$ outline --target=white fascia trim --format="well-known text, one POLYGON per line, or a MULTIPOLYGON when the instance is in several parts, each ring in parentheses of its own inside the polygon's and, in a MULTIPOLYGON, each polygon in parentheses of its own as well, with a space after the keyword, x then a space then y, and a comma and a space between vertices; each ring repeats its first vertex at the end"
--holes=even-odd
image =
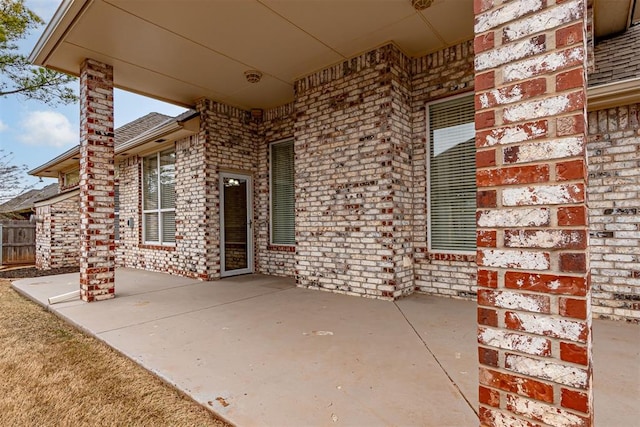
MULTIPOLYGON (((184 131, 192 134, 197 133, 186 124, 198 114, 194 113, 194 115, 185 119, 184 121, 177 121, 173 120, 165 125, 158 128, 153 128, 137 136, 122 144, 118 145, 115 149, 115 155, 147 143, 152 142, 160 138, 171 135, 179 131, 184 131)), ((70 149, 48 162, 29 171, 28 174, 34 176, 57 177, 43 172, 47 170, 55 168, 55 166, 62 162, 73 158, 80 155, 80 146, 79 145, 70 149)))
POLYGON ((63 37, 73 25, 76 21, 78 16, 85 10, 87 5, 93 2, 93 0, 63 0, 35 45, 28 58, 31 63, 41 66, 45 66, 51 52, 60 42, 63 37))
POLYGON ((587 88, 587 107, 588 111, 592 111, 619 106, 627 105, 640 102, 640 77, 595 86, 587 88))
POLYGON ((34 207, 40 207, 47 206, 66 200, 80 194, 79 193, 79 189, 73 189, 75 190, 68 191, 34 203, 34 207))
MULTIPOLYGON (((115 154, 121 153, 136 147, 171 134, 182 129, 183 125, 174 121, 160 128, 156 128, 139 135, 120 145, 115 150, 115 154)), ((78 145, 60 155, 46 163, 28 172, 29 175, 50 177, 49 174, 45 174, 44 171, 55 168, 60 163, 80 155, 80 146, 78 145)))

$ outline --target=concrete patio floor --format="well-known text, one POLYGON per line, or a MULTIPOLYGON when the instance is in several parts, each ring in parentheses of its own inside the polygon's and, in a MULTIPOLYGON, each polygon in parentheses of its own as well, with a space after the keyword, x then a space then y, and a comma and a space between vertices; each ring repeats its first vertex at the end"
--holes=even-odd
MULTIPOLYGON (((48 305, 47 298, 78 289, 78 273, 14 281, 15 289, 128 356, 237 426, 477 426, 477 366, 475 302, 416 295, 393 303, 296 288, 290 279, 258 275, 239 276, 214 282, 204 282, 140 270, 118 269, 116 273, 116 299, 90 304, 77 301, 48 305)), ((596 320, 594 324, 594 378, 596 426, 635 427, 640 419, 640 326, 596 320)))

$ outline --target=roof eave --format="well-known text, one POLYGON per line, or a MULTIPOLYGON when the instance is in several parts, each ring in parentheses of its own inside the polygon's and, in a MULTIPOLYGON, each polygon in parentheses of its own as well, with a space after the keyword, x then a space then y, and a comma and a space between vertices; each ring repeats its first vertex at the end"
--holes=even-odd
POLYGON ((123 153, 140 147, 146 144, 171 135, 171 140, 178 140, 181 136, 177 134, 182 132, 180 131, 185 131, 190 134, 197 132, 188 123, 190 120, 199 115, 195 110, 193 114, 181 120, 174 120, 164 125, 149 130, 117 146, 115 150, 115 154, 123 153))
MULTIPOLYGON (((176 140, 188 135, 196 134, 198 126, 198 121, 192 121, 200 114, 194 111, 189 115, 181 116, 179 120, 174 120, 164 125, 149 130, 115 147, 115 154, 124 153, 128 151, 140 149, 147 144, 155 142, 159 139, 169 136, 171 140, 176 140)), ((80 154, 80 146, 78 145, 70 149, 46 163, 29 171, 29 175, 54 178, 58 176, 57 173, 64 168, 58 167, 60 163, 67 161, 80 154)))
POLYGON ((73 25, 79 16, 93 0, 63 0, 35 45, 29 56, 29 61, 35 65, 46 66, 51 53, 56 47, 64 36, 73 25))
POLYGON ((59 164, 72 158, 80 154, 80 147, 81 146, 77 145, 56 157, 48 162, 29 171, 28 170, 28 174, 33 176, 46 177, 57 178, 58 174, 52 175, 52 172, 45 172, 48 170, 52 170, 59 171, 55 167, 59 164))
POLYGON ((640 77, 629 79, 595 86, 587 88, 587 106, 589 111, 593 111, 623 105, 627 105, 640 102, 640 77))
POLYGON ((34 208, 50 205, 70 198, 79 194, 79 189, 78 187, 56 194, 50 196, 43 199, 38 200, 34 202, 34 208))

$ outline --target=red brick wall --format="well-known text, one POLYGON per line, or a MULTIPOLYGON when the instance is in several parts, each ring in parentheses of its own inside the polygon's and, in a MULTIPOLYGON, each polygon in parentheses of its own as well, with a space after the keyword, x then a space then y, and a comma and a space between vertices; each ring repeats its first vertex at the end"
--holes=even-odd
MULTIPOLYGON (((51 206, 48 205, 36 207, 35 213, 38 219, 36 222, 36 242, 35 240, 36 249, 35 264, 37 269, 44 270, 51 269, 51 206)), ((76 257, 76 262, 78 260, 79 253, 76 257)))
POLYGON ((113 70, 111 66, 88 59, 82 63, 80 77, 80 223, 80 276, 81 298, 86 301, 106 299, 114 297, 114 274, 115 262, 114 229, 114 140, 113 117, 113 70))
POLYGON ((79 266, 80 232, 79 197, 80 196, 76 195, 48 206, 49 210, 50 224, 50 250, 48 254, 50 257, 49 268, 53 268, 79 266))
POLYGON ((480 204, 477 217, 478 239, 484 243, 478 250, 478 331, 480 374, 480 422, 487 426, 524 425, 588 426, 592 424, 591 365, 591 322, 586 203, 585 125, 586 121, 585 73, 586 69, 586 3, 580 0, 554 4, 541 1, 499 3, 493 0, 477 0, 475 4, 476 119, 478 159, 477 179, 480 204))

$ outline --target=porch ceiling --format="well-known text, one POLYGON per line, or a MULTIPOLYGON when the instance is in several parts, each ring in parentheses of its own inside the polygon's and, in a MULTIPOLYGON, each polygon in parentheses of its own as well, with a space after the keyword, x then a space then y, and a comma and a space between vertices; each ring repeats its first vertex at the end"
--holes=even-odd
MULTIPOLYGON (((152 2, 123 0, 64 0, 30 57, 34 63, 77 75, 83 58, 92 58, 114 66, 115 85, 120 88, 186 106, 192 106, 198 98, 207 97, 243 108, 270 108, 293 100, 293 83, 298 78, 388 42, 393 42, 409 56, 418 56, 473 38, 473 0, 436 0, 426 11, 416 11, 409 0, 386 0, 372 1, 350 0, 234 0, 198 1, 156 0, 152 2), (255 68, 265 75, 258 84, 246 82, 244 72, 255 68)), ((596 4, 626 3, 627 18, 632 0, 599 0, 596 4)))
POLYGON ((123 0, 73 0, 63 3, 52 23, 59 22, 53 29, 51 24, 32 54, 32 61, 78 76, 80 63, 88 57, 113 65, 117 87, 190 107, 195 100, 204 96, 244 108, 266 108, 283 104, 293 99, 293 82, 298 78, 390 41, 394 42, 408 55, 417 55, 437 50, 473 37, 473 0, 436 0, 431 7, 422 12, 415 11, 410 0, 361 1, 313 0, 155 1, 151 2, 123 0), (243 73, 250 69, 257 69, 265 75, 258 84, 247 83, 243 73))

